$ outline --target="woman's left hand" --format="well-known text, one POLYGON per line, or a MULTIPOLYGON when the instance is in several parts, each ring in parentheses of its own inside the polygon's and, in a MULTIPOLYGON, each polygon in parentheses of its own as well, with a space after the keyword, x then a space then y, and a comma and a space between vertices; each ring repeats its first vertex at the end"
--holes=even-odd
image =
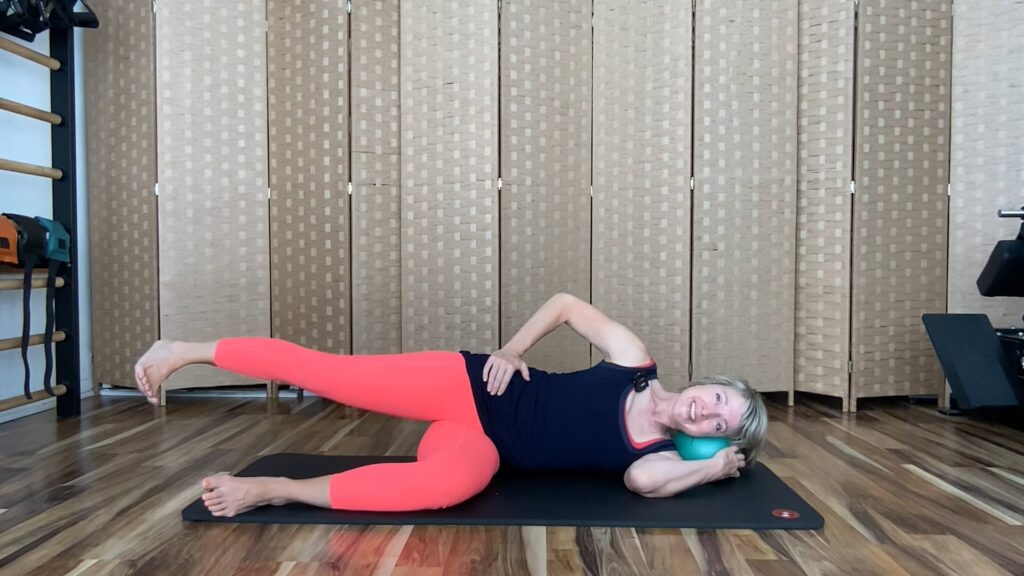
POLYGON ((530 381, 529 370, 526 364, 517 353, 507 350, 503 348, 491 354, 485 365, 483 372, 483 379, 487 384, 487 392, 493 395, 499 395, 503 394, 516 371, 520 372, 526 381, 530 381))
POLYGON ((745 468, 745 455, 735 446, 730 446, 719 451, 708 461, 712 469, 710 481, 715 481, 730 477, 739 477, 741 469, 745 468))

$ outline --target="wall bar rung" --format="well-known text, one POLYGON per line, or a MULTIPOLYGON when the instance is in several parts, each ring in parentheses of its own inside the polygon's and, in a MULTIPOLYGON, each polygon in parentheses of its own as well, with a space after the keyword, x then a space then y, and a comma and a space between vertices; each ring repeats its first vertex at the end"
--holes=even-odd
MULTIPOLYGON (((0 275, 0 291, 23 290, 23 279, 19 278, 16 279, 8 278, 4 275, 0 275)), ((31 281, 31 288, 46 288, 47 277, 43 277, 34 277, 31 281)), ((63 277, 57 277, 55 283, 57 288, 61 288, 65 285, 65 281, 63 277)))
POLYGON ((58 60, 34 51, 6 38, 0 37, 0 49, 11 53, 48 68, 52 71, 60 70, 62 64, 58 60))
MULTIPOLYGON (((0 402, 0 412, 51 398, 52 397, 43 390, 36 390, 31 392, 32 400, 28 399, 23 396, 7 399, 0 402)), ((63 385, 57 385, 53 387, 54 395, 58 397, 67 394, 67 388, 63 385)))
POLYGON ((14 161, 0 158, 0 170, 4 170, 26 174, 50 178, 54 180, 60 180, 63 176, 63 172, 59 169, 14 161))
POLYGON ((54 125, 59 125, 62 121, 60 115, 23 104, 4 98, 0 98, 0 110, 5 110, 9 112, 47 122, 54 125))
MULTIPOLYGON (((21 337, 12 337, 14 338, 0 339, 0 351, 20 349, 21 345, 21 337)), ((37 346, 44 343, 44 335, 40 334, 30 336, 28 344, 31 346, 37 346)), ((55 331, 53 335, 53 343, 63 342, 66 338, 66 334, 62 331, 55 331)))

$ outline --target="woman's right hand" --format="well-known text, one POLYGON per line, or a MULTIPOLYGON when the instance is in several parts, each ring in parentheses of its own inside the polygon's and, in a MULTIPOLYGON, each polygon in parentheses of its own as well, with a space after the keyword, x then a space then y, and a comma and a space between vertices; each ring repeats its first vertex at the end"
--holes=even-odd
POLYGON ((483 379, 487 384, 487 392, 493 395, 499 395, 503 394, 516 371, 520 372, 526 381, 530 381, 529 370, 526 364, 518 354, 503 348, 491 354, 486 363, 483 370, 483 379))
POLYGON ((745 467, 745 455, 735 446, 729 446, 716 453, 710 460, 713 472, 710 481, 715 481, 731 477, 738 477, 741 469, 745 467))

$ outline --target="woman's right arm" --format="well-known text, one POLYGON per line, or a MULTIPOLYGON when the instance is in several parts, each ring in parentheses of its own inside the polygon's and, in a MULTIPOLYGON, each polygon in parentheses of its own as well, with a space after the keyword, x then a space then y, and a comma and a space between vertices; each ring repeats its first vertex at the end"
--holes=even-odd
POLYGON ((664 452, 648 454, 635 461, 627 470, 624 476, 624 482, 630 490, 646 497, 670 497, 696 486, 726 478, 739 476, 741 469, 745 467, 745 456, 734 445, 720 451, 708 460, 684 460, 675 452, 664 452))

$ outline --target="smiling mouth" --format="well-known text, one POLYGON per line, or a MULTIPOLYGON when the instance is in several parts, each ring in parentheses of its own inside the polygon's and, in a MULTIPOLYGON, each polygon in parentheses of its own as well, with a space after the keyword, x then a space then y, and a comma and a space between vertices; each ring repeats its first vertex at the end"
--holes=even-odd
POLYGON ((695 421, 696 417, 696 403, 695 401, 691 401, 690 409, 689 413, 690 419, 691 421, 695 421))

